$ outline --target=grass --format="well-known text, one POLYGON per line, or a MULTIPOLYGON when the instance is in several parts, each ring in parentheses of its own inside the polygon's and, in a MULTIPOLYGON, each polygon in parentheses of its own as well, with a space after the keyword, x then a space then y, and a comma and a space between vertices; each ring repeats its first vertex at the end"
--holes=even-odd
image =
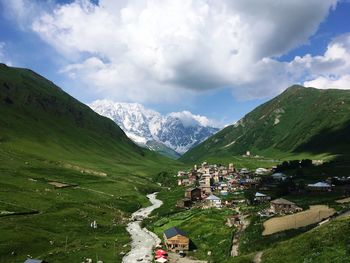
POLYGON ((240 239, 239 249, 240 255, 247 255, 254 252, 261 251, 274 246, 280 242, 284 240, 290 239, 292 237, 296 236, 313 228, 314 224, 306 227, 302 227, 297 229, 293 229, 266 236, 262 236, 263 229, 263 225, 264 219, 262 219, 258 216, 254 215, 250 217, 250 224, 245 230, 242 235, 240 239))
POLYGON ((188 233, 189 237, 191 240, 191 250, 188 255, 199 259, 208 260, 211 262, 222 262, 230 256, 231 246, 231 241, 234 230, 234 228, 230 228, 225 225, 227 216, 232 214, 234 211, 227 209, 204 209, 206 210, 198 209, 192 209, 170 215, 165 218, 163 217, 149 225, 150 230, 154 231, 160 238, 165 230, 171 227, 176 226, 188 233), (209 251, 211 251, 211 256, 207 255, 209 251))
POLYGON ((0 210, 18 213, 14 215, 0 216, 0 262, 24 262, 28 255, 52 262, 81 262, 86 256, 95 260, 97 257, 105 262, 120 262, 124 253, 128 252, 130 238, 125 229, 130 214, 142 206, 149 205, 145 194, 162 189, 153 180, 154 176, 163 171, 172 174, 179 163, 138 147, 130 141, 119 127, 110 120, 95 113, 89 108, 71 97, 52 83, 31 71, 23 69, 10 68, 0 64, 0 210), (70 187, 58 189, 47 182, 55 181, 71 185, 70 187), (90 229, 90 222, 97 220, 98 229, 90 229), (20 214, 29 211, 39 211, 37 214, 20 214))
POLYGON ((320 90, 298 86, 294 86, 289 88, 277 97, 261 105, 246 115, 238 123, 226 127, 183 155, 180 159, 186 162, 197 162, 210 159, 225 159, 243 154, 248 150, 254 155, 283 159, 307 158, 316 159, 333 158, 339 156, 348 156, 350 150, 348 137, 350 125, 349 112, 350 92, 337 90, 320 90))
POLYGON ((289 240, 282 242, 274 247, 265 251, 262 258, 264 263, 287 262, 333 262, 338 263, 348 262, 350 255, 350 246, 349 248, 350 240, 350 217, 339 219, 333 221, 328 224, 323 225, 289 240))
MULTIPOLYGON (((128 246, 124 247, 129 241, 129 236, 125 230, 125 226, 130 213, 149 203, 143 195, 147 192, 152 192, 159 189, 150 180, 137 174, 131 174, 123 175, 116 165, 114 174, 105 178, 86 174, 82 174, 74 170, 66 169, 44 161, 39 161, 28 157, 23 159, 31 164, 25 166, 18 158, 16 168, 7 169, 2 165, 0 182, 1 186, 0 197, 0 204, 1 210, 16 212, 39 211, 39 214, 31 215, 13 215, 0 218, 0 262, 23 262, 27 254, 37 258, 44 258, 50 262, 60 262, 64 261, 79 262, 85 257, 95 258, 97 254, 105 261, 120 261, 122 257, 121 252, 127 252, 128 246), (58 189, 46 182, 52 180, 78 185, 78 187, 73 187, 58 189), (93 231, 89 226, 93 219, 97 221, 99 228, 93 231), (13 250, 17 256, 10 256, 13 250), (68 236, 67 247, 65 241, 68 236)), ((151 174, 151 170, 146 171, 151 174)))

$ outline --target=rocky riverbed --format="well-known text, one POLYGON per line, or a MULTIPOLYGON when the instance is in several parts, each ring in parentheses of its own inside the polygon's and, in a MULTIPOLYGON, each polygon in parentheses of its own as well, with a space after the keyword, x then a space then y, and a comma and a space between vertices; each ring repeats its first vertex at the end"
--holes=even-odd
POLYGON ((132 214, 131 218, 131 222, 127 225, 127 230, 130 234, 132 239, 131 247, 131 251, 125 255, 122 262, 124 263, 147 262, 147 263, 152 262, 152 248, 159 244, 160 244, 161 240, 153 233, 145 228, 141 228, 141 222, 150 215, 152 211, 160 207, 163 203, 162 201, 156 198, 157 193, 154 193, 147 195, 147 197, 152 205, 144 208, 142 208, 132 214))

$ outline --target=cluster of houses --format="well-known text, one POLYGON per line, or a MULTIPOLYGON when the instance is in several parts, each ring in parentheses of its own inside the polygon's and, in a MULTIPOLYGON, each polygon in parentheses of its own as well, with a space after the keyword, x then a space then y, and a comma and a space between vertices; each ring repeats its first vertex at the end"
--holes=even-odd
MULTIPOLYGON (((232 162, 228 166, 213 164, 209 164, 205 161, 199 166, 195 165, 189 172, 179 171, 177 175, 178 179, 178 185, 189 187, 185 193, 185 197, 177 202, 177 207, 188 207, 195 205, 205 208, 220 208, 229 202, 221 200, 230 193, 238 193, 248 189, 256 192, 253 201, 255 203, 261 203, 270 202, 270 212, 283 214, 288 213, 292 213, 302 210, 293 203, 284 199, 271 200, 270 196, 265 193, 270 189, 269 187, 288 180, 288 176, 279 172, 274 173, 274 169, 259 168, 252 172, 246 168, 236 169, 232 162), (267 177, 269 181, 266 182, 267 177)), ((332 191, 333 184, 326 182, 318 182, 306 185, 306 189, 310 192, 327 192, 332 191)))
MULTIPOLYGON (((211 165, 204 161, 199 168, 196 164, 189 172, 179 171, 177 177, 178 175, 178 185, 187 186, 198 186, 201 190, 201 198, 203 199, 207 197, 215 192, 219 192, 223 196, 227 195, 231 191, 242 190, 256 187, 260 184, 261 178, 260 176, 263 168, 259 168, 258 175, 254 172, 250 171, 246 168, 238 170, 234 167, 233 163, 231 163, 227 166, 213 164, 211 165)), ((264 169, 264 173, 268 173, 272 170, 264 169)))
MULTIPOLYGON (((289 177, 283 173, 279 172, 275 172, 274 168, 269 169, 265 168, 259 168, 252 172, 248 168, 237 169, 232 162, 227 166, 214 164, 210 164, 203 162, 200 166, 195 165, 189 172, 179 171, 177 175, 178 181, 178 185, 186 187, 184 198, 177 201, 177 206, 190 208, 192 206, 204 208, 220 208, 227 205, 231 205, 240 201, 247 202, 246 198, 241 198, 242 200, 233 197, 236 193, 242 194, 245 190, 249 190, 255 194, 251 202, 255 204, 269 204, 269 208, 259 212, 260 216, 269 216, 275 214, 281 215, 294 213, 302 211, 302 208, 298 206, 293 202, 284 198, 273 199, 268 193, 272 193, 271 189, 286 182, 290 182, 289 177), (232 199, 227 197, 231 193, 233 201, 226 201, 232 199)), ((173 227, 164 231, 164 244, 169 251, 176 252, 189 250, 190 239, 185 232, 175 227, 173 227)), ((334 186, 329 180, 306 184, 305 187, 308 192, 328 192, 332 191, 334 186)), ((242 214, 239 213, 228 216, 227 221, 227 226, 235 226, 239 228, 243 226, 242 214)), ((350 182, 350 177, 348 178, 335 178, 340 182, 350 182)))

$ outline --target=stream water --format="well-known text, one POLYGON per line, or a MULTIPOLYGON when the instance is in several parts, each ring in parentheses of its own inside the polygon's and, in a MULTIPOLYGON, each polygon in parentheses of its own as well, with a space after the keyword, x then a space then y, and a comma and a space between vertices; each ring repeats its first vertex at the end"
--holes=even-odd
POLYGON ((132 214, 131 219, 132 221, 127 225, 127 230, 131 236, 132 240, 131 247, 131 251, 125 255, 122 261, 124 263, 147 262, 147 263, 152 262, 152 248, 160 243, 161 241, 154 233, 150 231, 145 228, 141 228, 141 223, 144 219, 148 217, 152 211, 160 207, 163 203, 162 201, 156 198, 157 193, 154 193, 147 195, 147 197, 152 205, 138 210, 132 214))

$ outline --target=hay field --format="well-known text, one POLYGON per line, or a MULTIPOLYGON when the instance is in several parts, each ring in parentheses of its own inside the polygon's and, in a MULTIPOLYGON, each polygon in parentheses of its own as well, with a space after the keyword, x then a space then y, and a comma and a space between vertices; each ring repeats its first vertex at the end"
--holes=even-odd
POLYGON ((310 207, 308 210, 294 214, 285 216, 272 218, 263 223, 264 229, 262 235, 268 235, 287 230, 307 226, 321 221, 329 217, 335 213, 334 209, 329 207, 326 205, 315 205, 310 207))
POLYGON ((350 202, 350 197, 342 199, 339 200, 336 200, 336 202, 341 204, 350 202))

